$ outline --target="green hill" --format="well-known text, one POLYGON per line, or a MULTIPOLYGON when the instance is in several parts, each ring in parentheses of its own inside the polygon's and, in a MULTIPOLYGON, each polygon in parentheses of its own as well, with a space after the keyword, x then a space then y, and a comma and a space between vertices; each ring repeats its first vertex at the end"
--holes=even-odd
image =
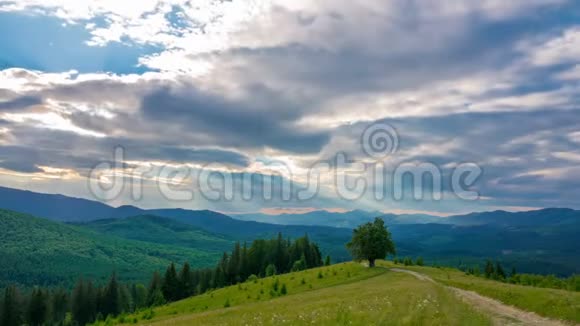
POLYGON ((224 236, 211 233, 197 227, 171 219, 152 215, 141 215, 132 217, 113 219, 106 219, 93 221, 77 225, 96 231, 103 234, 114 235, 122 238, 156 243, 207 250, 221 253, 232 248, 234 241, 224 236))
POLYGON ((124 315, 108 322, 114 324, 184 325, 277 325, 281 324, 300 325, 312 324, 321 325, 467 325, 522 324, 563 325, 569 322, 580 322, 580 293, 507 284, 466 275, 458 270, 427 267, 403 267, 387 262, 379 262, 378 267, 372 269, 352 262, 248 281, 152 309, 147 309, 131 315, 124 315))
POLYGON ((258 325, 299 324, 333 325, 406 324, 457 325, 489 325, 489 320, 439 285, 418 283, 412 276, 400 273, 394 273, 382 268, 370 269, 356 263, 345 263, 261 279, 218 290, 147 311, 117 319, 118 322, 159 325, 258 325), (279 289, 284 285, 287 289, 287 293, 283 295, 279 289), (278 290, 274 290, 276 283, 278 290))
POLYGON ((0 264, 0 287, 13 282, 26 286, 31 285, 71 285, 74 280, 80 276, 101 280, 105 279, 111 272, 116 271, 125 280, 147 281, 155 269, 163 269, 172 261, 179 262, 188 261, 194 266, 213 266, 220 256, 217 251, 188 248, 171 245, 124 239, 116 236, 102 234, 85 228, 64 224, 6 210, 0 210, 0 264))

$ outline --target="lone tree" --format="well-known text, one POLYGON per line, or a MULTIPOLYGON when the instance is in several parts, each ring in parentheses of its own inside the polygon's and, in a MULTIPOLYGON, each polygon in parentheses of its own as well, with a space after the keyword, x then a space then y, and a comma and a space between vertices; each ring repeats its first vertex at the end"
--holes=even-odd
POLYGON ((389 254, 396 254, 395 246, 392 240, 391 235, 385 226, 383 220, 377 217, 374 221, 359 226, 357 229, 353 230, 353 235, 351 241, 346 246, 355 260, 363 260, 365 259, 369 261, 369 267, 375 267, 375 259, 384 259, 389 254))

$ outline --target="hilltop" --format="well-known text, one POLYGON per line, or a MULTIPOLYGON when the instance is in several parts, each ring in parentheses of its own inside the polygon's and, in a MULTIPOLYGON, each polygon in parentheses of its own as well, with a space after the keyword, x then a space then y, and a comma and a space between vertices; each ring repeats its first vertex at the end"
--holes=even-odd
POLYGON ((380 262, 377 268, 368 268, 360 264, 351 262, 259 279, 249 281, 134 314, 122 316, 116 319, 116 323, 160 325, 223 324, 231 325, 260 324, 269 324, 365 325, 376 323, 448 325, 485 325, 532 321, 546 325, 563 325, 557 320, 580 321, 576 308, 580 303, 580 293, 560 290, 534 288, 480 279, 449 268, 443 269, 428 267, 403 267, 387 262, 380 262), (286 288, 285 294, 280 291, 282 285, 286 288))

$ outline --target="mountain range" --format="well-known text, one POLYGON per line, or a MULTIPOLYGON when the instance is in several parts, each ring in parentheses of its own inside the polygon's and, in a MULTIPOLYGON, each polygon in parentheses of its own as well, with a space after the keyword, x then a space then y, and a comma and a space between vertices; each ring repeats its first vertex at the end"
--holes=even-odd
POLYGON ((102 278, 115 270, 134 280, 143 280, 153 271, 172 262, 181 263, 187 260, 195 266, 212 266, 224 250, 229 250, 235 241, 249 242, 255 239, 274 237, 280 232, 286 237, 295 238, 305 234, 319 244, 324 255, 331 255, 334 261, 351 260, 344 244, 349 241, 353 228, 378 216, 384 219, 397 245, 397 256, 423 257, 427 263, 456 266, 460 265, 471 266, 480 264, 486 259, 494 259, 525 272, 548 273, 567 275, 580 272, 580 210, 553 208, 524 212, 495 211, 443 217, 418 214, 387 214, 360 210, 340 213, 321 211, 299 214, 270 215, 258 214, 227 215, 209 210, 163 209, 143 209, 132 206, 113 207, 99 202, 51 194, 45 194, 0 187, 0 240, 0 254, 4 258, 0 266, 0 271, 7 279, 26 284, 66 284, 72 275, 102 278))

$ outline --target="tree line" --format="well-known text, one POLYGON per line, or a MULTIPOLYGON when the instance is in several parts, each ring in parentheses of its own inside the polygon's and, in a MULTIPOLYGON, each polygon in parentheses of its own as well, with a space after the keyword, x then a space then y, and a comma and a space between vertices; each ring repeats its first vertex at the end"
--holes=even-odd
MULTIPOLYGON (((251 245, 236 243, 231 253, 224 252, 220 260, 214 268, 192 269, 187 261, 178 269, 174 263, 170 264, 163 275, 158 272, 154 272, 148 285, 138 284, 126 284, 119 282, 117 274, 113 273, 106 284, 99 285, 80 277, 71 291, 65 289, 35 288, 25 292, 14 286, 6 287, 0 299, 0 326, 29 325, 84 325, 126 313, 130 313, 204 293, 208 291, 242 282, 249 279, 302 270, 324 265, 319 247, 306 236, 293 240, 285 239, 279 233, 276 238, 267 240, 263 239, 254 240, 251 245)), ((329 264, 331 259, 327 256, 324 263, 329 264)))
POLYGON ((573 275, 566 278, 560 278, 554 275, 542 275, 518 273, 513 266, 508 274, 500 262, 494 262, 490 260, 487 260, 484 265, 483 272, 479 267, 463 268, 461 269, 468 274, 513 284, 546 288, 562 289, 572 291, 580 291, 580 275, 573 275))
MULTIPOLYGON (((566 278, 561 278, 554 275, 540 275, 534 274, 518 273, 514 266, 508 272, 500 262, 488 260, 483 265, 483 269, 479 266, 471 267, 467 267, 461 263, 456 267, 467 274, 502 282, 527 286, 531 286, 545 288, 561 289, 571 291, 580 291, 580 275, 573 275, 566 278)), ((393 264, 401 264, 407 266, 411 266, 415 265, 420 266, 424 265, 423 259, 419 257, 414 261, 410 257, 401 258, 393 257, 393 264)), ((441 267, 434 264, 433 267, 441 267)))

